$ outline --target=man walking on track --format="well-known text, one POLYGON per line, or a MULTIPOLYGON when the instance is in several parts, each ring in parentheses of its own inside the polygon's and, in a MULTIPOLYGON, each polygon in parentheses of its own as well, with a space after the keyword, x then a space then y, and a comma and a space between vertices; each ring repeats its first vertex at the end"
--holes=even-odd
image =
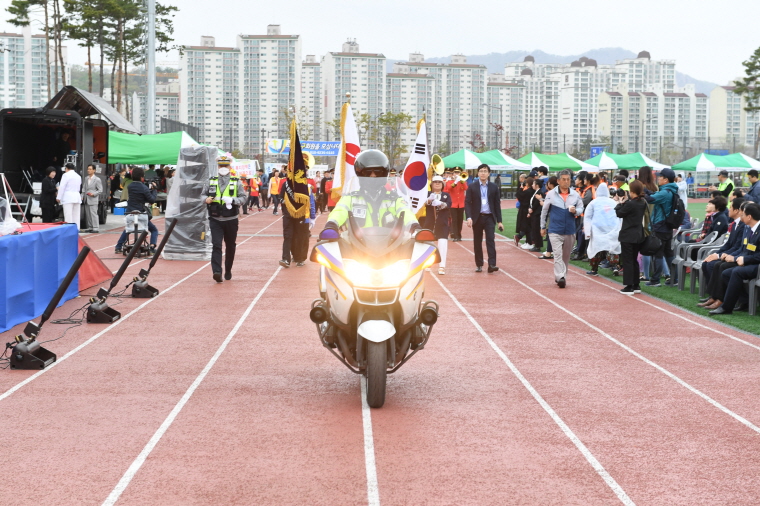
POLYGON ((82 189, 82 196, 85 207, 85 215, 89 232, 94 233, 99 233, 99 221, 98 212, 99 195, 104 191, 101 179, 95 173, 95 166, 91 164, 87 168, 87 176, 83 182, 82 189))
POLYGON ((548 192, 542 209, 540 222, 542 238, 546 236, 547 232, 546 224, 549 217, 549 226, 548 230, 549 238, 554 254, 554 271, 555 281, 560 288, 566 288, 566 277, 568 265, 574 244, 576 231, 575 218, 583 214, 583 203, 580 196, 571 186, 571 174, 569 170, 564 170, 559 173, 558 186, 554 189, 548 192))
POLYGON ((478 168, 478 179, 469 186, 466 193, 467 225, 473 229, 476 272, 481 272, 484 261, 482 247, 483 232, 485 232, 486 245, 488 256, 488 273, 498 271, 496 264, 495 228, 498 224, 499 230, 503 231, 502 217, 499 190, 495 184, 489 181, 490 173, 490 167, 486 164, 481 164, 478 168))
POLYGON ((231 162, 227 157, 223 156, 217 160, 218 168, 218 176, 212 177, 204 187, 202 194, 207 195, 206 202, 208 208, 210 229, 213 245, 211 262, 213 275, 213 279, 218 283, 222 283, 222 243, 226 244, 224 279, 229 280, 233 277, 231 271, 234 262, 239 221, 238 220, 239 206, 245 204, 248 197, 240 180, 236 177, 230 177, 230 168, 231 162))

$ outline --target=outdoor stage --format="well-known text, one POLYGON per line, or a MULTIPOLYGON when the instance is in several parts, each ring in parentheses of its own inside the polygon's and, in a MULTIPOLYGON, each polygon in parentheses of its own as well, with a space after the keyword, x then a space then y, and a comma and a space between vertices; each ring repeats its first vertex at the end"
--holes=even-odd
MULTIPOLYGON (((425 349, 389 378, 386 406, 374 411, 362 405, 362 382, 321 346, 308 316, 309 304, 317 295, 317 266, 279 268, 281 223, 270 211, 241 219, 233 281, 215 284, 207 262, 158 261, 149 281, 162 292, 157 298, 113 300, 123 318, 110 326, 83 324, 48 346, 60 360, 43 372, 0 370, 0 430, 5 468, 30 479, 27 485, 2 487, 0 498, 6 504, 522 504, 757 504, 760 500, 760 368, 760 340, 643 295, 622 297, 619 285, 572 268, 565 291, 554 285, 551 262, 540 261, 500 239, 497 245, 500 272, 475 274, 471 241, 450 244, 446 276, 428 273, 425 297, 441 303, 441 316, 425 349)), ((123 259, 112 255, 116 231, 84 238, 114 271, 123 259)), ((46 324, 40 340, 58 338, 64 326, 46 324)), ((66 315, 84 303, 84 298, 67 302, 54 316, 66 315)), ((140 259, 127 270, 122 286, 147 263, 140 259)), ((8 342, 20 326, 1 336, 8 342)), ((314 230, 325 225, 321 215, 314 230)))

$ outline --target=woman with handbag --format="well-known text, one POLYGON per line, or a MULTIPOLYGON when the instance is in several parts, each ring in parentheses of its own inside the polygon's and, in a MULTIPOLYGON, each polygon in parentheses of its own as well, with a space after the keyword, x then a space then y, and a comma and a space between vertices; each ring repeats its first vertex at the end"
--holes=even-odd
POLYGON ((616 215, 623 220, 618 239, 620 240, 624 287, 620 292, 626 295, 641 293, 637 257, 648 238, 658 239, 644 227, 644 218, 650 209, 644 199, 644 186, 641 181, 635 180, 629 184, 630 199, 626 197, 618 197, 620 202, 615 209, 616 215))

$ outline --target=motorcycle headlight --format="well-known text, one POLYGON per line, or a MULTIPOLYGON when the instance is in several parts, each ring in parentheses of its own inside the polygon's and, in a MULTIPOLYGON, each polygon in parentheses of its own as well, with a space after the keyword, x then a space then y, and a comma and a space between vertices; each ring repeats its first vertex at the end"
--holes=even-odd
POLYGON ((355 286, 373 287, 394 286, 398 286, 408 277, 410 264, 409 260, 401 260, 393 264, 380 269, 373 269, 357 261, 345 259, 345 272, 348 279, 355 286))

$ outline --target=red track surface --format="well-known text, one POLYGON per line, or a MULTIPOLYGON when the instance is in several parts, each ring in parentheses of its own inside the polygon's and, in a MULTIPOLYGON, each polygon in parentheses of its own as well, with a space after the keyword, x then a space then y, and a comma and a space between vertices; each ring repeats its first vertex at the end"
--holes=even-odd
MULTIPOLYGON (((242 220, 233 280, 217 286, 205 262, 159 261, 149 281, 163 292, 156 300, 113 299, 124 319, 112 326, 83 324, 47 346, 59 355, 59 363, 42 373, 0 370, 0 429, 3 452, 0 460, 10 479, 0 492, 4 504, 262 504, 682 504, 757 504, 760 500, 760 404, 758 400, 760 341, 645 296, 624 297, 613 283, 571 272, 565 291, 554 285, 550 262, 538 260, 502 240, 497 244, 500 274, 473 273, 472 242, 450 243, 447 276, 429 275, 426 297, 441 303, 441 317, 427 346, 390 378, 385 407, 362 412, 360 378, 346 370, 319 343, 307 307, 316 294, 316 265, 279 269, 281 226, 265 211, 242 220)), ((113 271, 122 260, 112 256, 116 232, 85 237, 113 271)), ((84 298, 69 301, 53 316, 60 319, 85 303, 84 298)), ((47 323, 40 340, 56 338, 64 327, 47 323)), ((147 263, 133 262, 121 285, 147 263)))

